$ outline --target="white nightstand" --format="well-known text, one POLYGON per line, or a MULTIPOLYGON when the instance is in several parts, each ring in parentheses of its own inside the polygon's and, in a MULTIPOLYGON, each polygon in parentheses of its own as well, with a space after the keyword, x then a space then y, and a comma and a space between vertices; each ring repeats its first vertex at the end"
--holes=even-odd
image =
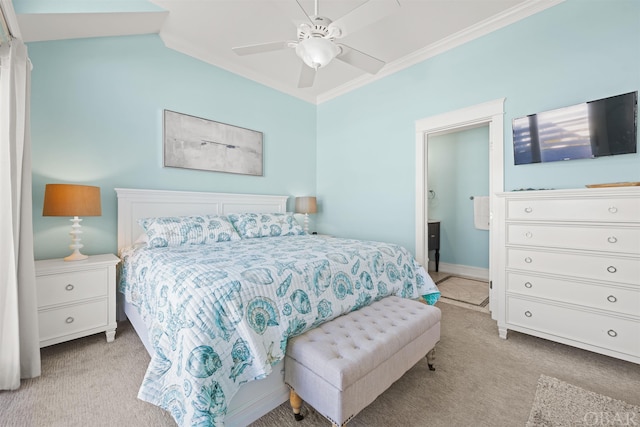
POLYGON ((61 259, 41 260, 35 262, 40 336, 40 348, 54 344, 104 331, 108 343, 115 339, 116 323, 116 266, 121 259, 112 254, 91 256, 87 260, 66 262, 61 259))

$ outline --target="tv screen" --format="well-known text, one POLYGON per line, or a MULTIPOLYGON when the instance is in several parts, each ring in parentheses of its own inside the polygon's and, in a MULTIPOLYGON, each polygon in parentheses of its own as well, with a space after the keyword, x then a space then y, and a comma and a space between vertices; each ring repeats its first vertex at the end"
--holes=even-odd
POLYGON ((516 165, 524 164, 600 157, 637 152, 637 105, 638 91, 628 93, 514 119, 513 128, 514 159, 516 165))

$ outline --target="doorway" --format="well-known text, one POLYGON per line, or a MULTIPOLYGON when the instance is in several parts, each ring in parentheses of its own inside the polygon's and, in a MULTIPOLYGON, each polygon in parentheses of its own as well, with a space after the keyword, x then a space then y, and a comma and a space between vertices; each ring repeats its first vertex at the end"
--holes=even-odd
MULTIPOLYGON (((427 158, 429 139, 438 135, 489 125, 489 175, 490 219, 492 223, 495 201, 495 193, 504 191, 504 97, 496 100, 454 111, 418 120, 415 125, 416 133, 416 259, 423 265, 427 266, 429 250, 428 245, 428 164, 427 158)), ((496 244, 496 233, 490 231, 489 246, 489 278, 490 284, 493 277, 497 277, 497 258, 493 255, 496 244)), ((490 292, 490 301, 489 305, 493 319, 497 318, 495 307, 496 301, 492 288, 490 292)))

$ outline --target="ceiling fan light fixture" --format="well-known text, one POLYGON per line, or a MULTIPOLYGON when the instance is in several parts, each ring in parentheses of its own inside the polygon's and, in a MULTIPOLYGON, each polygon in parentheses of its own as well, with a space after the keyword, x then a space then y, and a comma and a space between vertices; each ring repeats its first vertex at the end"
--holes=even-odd
POLYGON ((328 39, 319 37, 310 37, 299 42, 296 48, 296 53, 303 61, 309 67, 316 69, 324 67, 332 61, 340 52, 340 48, 332 41, 328 39))

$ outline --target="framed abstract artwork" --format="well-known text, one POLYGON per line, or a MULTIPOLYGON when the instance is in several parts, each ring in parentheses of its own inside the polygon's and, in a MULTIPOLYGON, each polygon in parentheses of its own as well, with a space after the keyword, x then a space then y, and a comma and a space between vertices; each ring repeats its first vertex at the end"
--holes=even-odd
POLYGON ((263 134, 260 132, 168 110, 164 110, 164 167, 172 167, 259 176, 263 176, 263 134))

